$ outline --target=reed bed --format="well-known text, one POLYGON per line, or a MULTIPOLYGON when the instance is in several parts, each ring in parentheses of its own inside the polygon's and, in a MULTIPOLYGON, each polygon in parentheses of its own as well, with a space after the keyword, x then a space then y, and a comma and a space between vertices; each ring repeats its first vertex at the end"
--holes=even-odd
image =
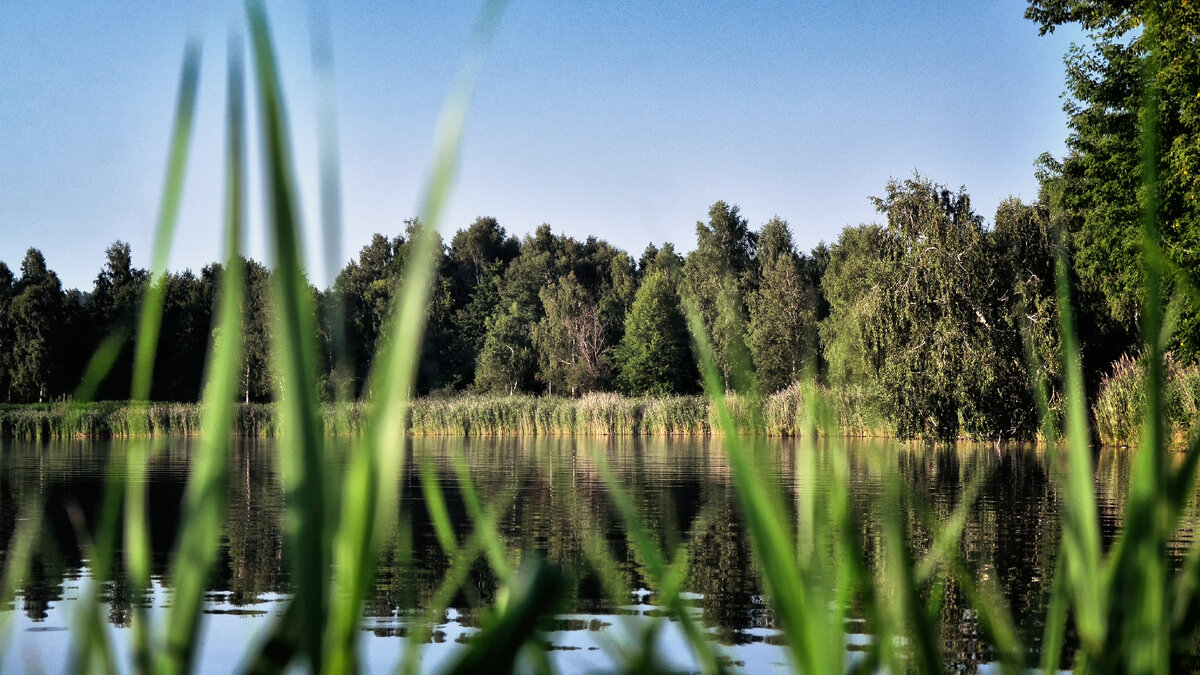
MULTIPOLYGON (((1112 373, 1101 382, 1093 411, 1097 432, 1102 443, 1109 445, 1138 445, 1142 421, 1147 413, 1147 366, 1145 356, 1137 358, 1126 355, 1114 363, 1112 373)), ((1173 447, 1183 447, 1190 437, 1200 429, 1200 365, 1181 366, 1168 354, 1165 359, 1161 392, 1166 436, 1173 447)))
MULTIPOLYGON (((712 403, 703 396, 656 396, 630 397, 615 393, 589 393, 577 398, 555 396, 471 394, 416 398, 411 403, 410 433, 422 436, 471 437, 529 436, 721 436, 712 403)), ((201 436, 201 403, 152 403, 139 407, 122 400, 105 402, 8 405, 0 406, 0 438, 34 441, 74 438, 139 438, 145 436, 201 436)), ((1136 446, 1145 409, 1144 367, 1141 361, 1127 357, 1114 364, 1114 373, 1103 381, 1092 410, 1100 440, 1104 445, 1136 446)), ((794 437, 801 432, 805 404, 802 384, 796 383, 761 400, 761 415, 755 415, 753 398, 730 393, 724 396, 739 433, 757 432, 776 437, 794 437)), ((1164 402, 1171 445, 1182 446, 1200 423, 1200 366, 1182 367, 1168 358, 1165 374, 1164 402)), ((814 391, 834 411, 834 429, 817 431, 852 438, 892 438, 894 433, 859 388, 851 392, 820 387, 814 391)), ((276 438, 281 432, 275 403, 235 403, 232 426, 234 436, 276 438)), ((325 403, 319 407, 325 436, 355 436, 364 430, 366 405, 363 401, 325 403)), ((1061 418, 1061 410, 1049 411, 1061 418)))
MULTIPOLYGON (((202 403, 154 403, 135 405, 125 401, 102 401, 104 402, 37 404, 0 406, 0 438, 27 441, 62 440, 76 438, 106 438, 129 439, 152 437, 198 437, 204 434, 202 403)), ((232 407, 232 434, 236 436, 269 438, 281 435, 278 407, 272 403, 234 403, 232 407)), ((319 407, 326 435, 356 435, 362 431, 365 405, 359 402, 325 404, 319 407)))

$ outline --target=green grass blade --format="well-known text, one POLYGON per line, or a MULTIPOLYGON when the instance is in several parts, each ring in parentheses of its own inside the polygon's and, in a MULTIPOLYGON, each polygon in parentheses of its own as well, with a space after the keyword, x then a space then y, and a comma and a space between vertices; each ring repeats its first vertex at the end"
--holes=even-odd
MULTIPOLYGON (((319 183, 323 261, 326 282, 331 288, 343 263, 341 240, 342 206, 337 114, 335 90, 334 61, 330 21, 324 1, 311 4, 310 27, 313 66, 317 82, 316 97, 319 183)), ((337 298, 328 306, 326 320, 330 330, 331 365, 335 374, 344 377, 353 371, 350 354, 346 326, 347 308, 343 298, 337 298)), ((335 402, 349 401, 354 395, 353 387, 345 387, 336 378, 333 396, 335 402)))
POLYGON ((1097 511, 1093 489, 1093 469, 1080 355, 1071 302, 1069 274, 1065 254, 1059 254, 1056 263, 1056 276, 1066 402, 1066 463, 1051 462, 1063 470, 1065 498, 1061 555, 1065 556, 1064 570, 1069 582, 1065 587, 1073 599, 1080 638, 1087 651, 1096 652, 1104 649, 1107 630, 1107 597, 1100 572, 1102 559, 1097 511))
POLYGON ((503 539, 485 508, 472 479, 465 459, 460 452, 454 452, 453 465, 468 516, 475 527, 483 531, 485 552, 493 571, 502 582, 507 584, 511 581, 514 571, 504 548, 503 539))
MULTIPOLYGON (((18 513, 24 516, 17 520, 15 531, 5 550, 5 558, 3 568, 3 575, 0 579, 0 603, 6 604, 12 602, 16 592, 25 588, 32 563, 37 542, 42 530, 42 506, 39 500, 28 499, 18 513)), ((0 663, 7 662, 8 648, 12 632, 12 624, 16 611, 15 606, 12 610, 0 612, 0 663)))
POLYGON ((422 496, 433 526, 435 534, 441 547, 448 557, 452 557, 458 552, 459 548, 449 513, 443 493, 438 482, 436 471, 430 458, 426 457, 421 460, 420 472, 421 476, 422 496))
POLYGON ((127 330, 120 329, 103 339, 89 360, 84 370, 81 381, 72 398, 73 403, 77 405, 93 401, 101 384, 113 367, 121 351, 129 337, 127 330))
POLYGON ((410 410, 410 394, 415 381, 425 326, 428 300, 440 252, 438 231, 454 179, 467 110, 491 38, 506 3, 494 0, 481 7, 472 43, 443 112, 433 166, 422 201, 419 227, 405 270, 405 280, 394 303, 370 377, 373 396, 368 409, 367 432, 354 449, 343 492, 346 498, 334 545, 334 587, 329 626, 324 638, 328 653, 323 669, 330 672, 346 672, 355 668, 359 617, 365 592, 373 576, 375 556, 397 508, 398 483, 403 461, 403 436, 410 410))
POLYGON ((911 546, 900 518, 902 511, 900 496, 900 487, 894 476, 888 476, 885 480, 885 500, 881 514, 883 583, 890 595, 891 619, 897 634, 908 636, 909 651, 914 658, 916 672, 932 673, 941 671, 942 658, 937 637, 937 628, 918 596, 918 582, 916 578, 916 565, 912 555, 911 546))
POLYGON ((1140 447, 1130 481, 1126 523, 1114 567, 1115 601, 1112 612, 1123 614, 1125 634, 1121 636, 1130 661, 1124 665, 1129 672, 1168 673, 1170 668, 1170 626, 1169 603, 1166 596, 1168 576, 1166 557, 1170 505, 1165 498, 1170 495, 1164 417, 1164 369, 1161 336, 1163 326, 1161 265, 1159 261, 1159 111, 1157 35, 1157 14, 1154 3, 1147 3, 1142 41, 1149 49, 1143 65, 1143 88, 1140 120, 1141 134, 1141 170, 1142 244, 1144 279, 1144 294, 1142 306, 1142 339, 1146 352, 1146 410, 1140 447))
POLYGON ((1024 658, 1025 652, 1008 609, 1008 605, 995 580, 977 582, 963 561, 959 552, 955 551, 950 559, 955 578, 961 587, 970 607, 975 609, 980 623, 984 631, 991 639, 998 653, 1000 670, 1009 675, 1015 675, 1025 670, 1024 658))
POLYGON ((778 617, 796 668, 804 672, 818 672, 823 632, 815 624, 828 607, 814 607, 808 597, 793 553, 796 549, 778 515, 786 511, 763 485, 753 466, 747 449, 741 444, 734 421, 725 402, 723 383, 713 355, 713 350, 694 301, 685 297, 685 314, 701 366, 705 389, 716 411, 719 423, 724 435, 722 442, 733 472, 735 488, 743 511, 759 570, 778 617))
POLYGON ((226 262, 221 278, 214 340, 210 346, 202 415, 204 433, 193 461, 191 476, 185 497, 184 521, 171 578, 174 591, 168 615, 164 671, 177 673, 189 672, 199 639, 199 617, 209 572, 216 559, 222 523, 228 451, 233 425, 234 405, 237 397, 242 354, 243 266, 241 256, 243 235, 245 146, 244 137, 244 91, 241 41, 230 36, 227 76, 226 226, 226 262))
POLYGON ((917 565, 915 578, 919 583, 924 583, 931 579, 941 563, 952 558, 958 547, 961 535, 965 527, 967 518, 979 494, 984 478, 983 474, 977 474, 969 483, 959 504, 938 531, 931 548, 917 565))
MULTIPOLYGON (((483 550, 484 546, 484 530, 475 527, 468 536, 454 557, 450 560, 450 565, 422 618, 411 625, 404 652, 395 671, 409 675, 414 675, 420 671, 420 646, 429 639, 432 626, 443 618, 448 607, 460 590, 470 590, 466 583, 470 575, 472 566, 483 550)), ((493 516, 508 509, 517 495, 514 491, 508 493, 491 505, 493 516)))
POLYGON ((518 651, 534 636, 539 618, 554 611, 560 599, 563 582, 561 575, 539 559, 532 569, 521 575, 519 584, 510 590, 510 595, 513 599, 504 612, 482 630, 471 642, 465 653, 446 671, 450 675, 464 675, 483 672, 512 672, 518 651))
POLYGON ((1056 562, 1048 600, 1046 617, 1041 644, 1041 671, 1047 675, 1059 672, 1064 642, 1068 610, 1067 586, 1064 559, 1060 549, 1056 562))
MULTIPOLYGON (((680 598, 681 585, 686 575, 687 557, 686 547, 681 547, 674 562, 668 563, 658 545, 653 539, 632 499, 614 475, 603 456, 596 450, 591 456, 613 502, 625 525, 631 548, 642 559, 651 584, 657 586, 661 602, 680 625, 686 639, 703 672, 718 673, 724 670, 708 637, 701 629, 680 598)), ((704 518, 699 518, 693 531, 697 536, 703 528, 704 518)))
POLYGON ((165 295, 166 267, 177 220, 190 144, 198 86, 201 53, 199 43, 191 40, 185 49, 169 152, 167 170, 156 228, 150 283, 146 287, 141 301, 136 339, 131 394, 131 419, 134 435, 143 437, 131 445, 127 459, 125 502, 125 560, 135 597, 132 626, 133 640, 133 659, 136 669, 149 670, 152 656, 150 627, 137 598, 150 584, 151 559, 147 518, 145 477, 150 457, 150 442, 145 437, 149 431, 146 425, 145 406, 149 398, 165 295))
POLYGON ((303 272, 296 186, 289 144, 285 108, 267 18, 261 3, 251 0, 246 6, 252 41, 260 117, 270 244, 274 258, 273 293, 276 314, 272 334, 272 354, 279 383, 278 400, 282 441, 278 450, 280 474, 286 496, 285 539, 292 572, 300 647, 311 668, 318 669, 322 661, 322 632, 328 608, 329 551, 327 521, 328 507, 325 483, 325 464, 321 418, 316 395, 315 327, 308 286, 303 272))

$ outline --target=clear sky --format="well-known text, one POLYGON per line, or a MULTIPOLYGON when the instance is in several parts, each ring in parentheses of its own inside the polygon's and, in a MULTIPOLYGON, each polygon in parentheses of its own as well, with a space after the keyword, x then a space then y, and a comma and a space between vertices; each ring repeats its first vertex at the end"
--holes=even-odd
MULTIPOLYGON (((579 238, 594 234, 637 255, 650 242, 673 241, 683 252, 695 247, 694 225, 718 198, 737 204, 755 229, 775 214, 788 220, 802 249, 835 239, 844 226, 878 220, 868 200, 891 178, 920 173, 952 187, 965 186, 985 219, 1010 194, 1029 201, 1037 195, 1032 163, 1043 150, 1062 155, 1067 131, 1062 105, 1063 56, 1076 31, 1039 37, 1022 0, 813 2, 536 2, 512 0, 500 25, 467 122, 461 168, 445 228, 463 228, 480 215, 494 215, 510 233, 524 235, 542 223, 579 238)), ((89 290, 112 240, 129 240, 138 266, 148 265, 183 46, 189 34, 202 39, 204 52, 197 125, 172 269, 199 268, 219 257, 225 55, 228 28, 243 26, 240 3, 47 2, 0 2, 0 259, 17 269, 27 247, 39 247, 66 286, 89 290)), ((376 232, 398 234, 415 211, 440 112, 478 8, 469 2, 333 2, 330 7, 343 190, 343 257, 349 259, 376 232)), ((306 228, 316 233, 316 84, 310 53, 308 3, 269 2, 300 174, 306 228)), ((257 202, 251 203, 251 256, 266 258, 257 202)), ((308 243, 314 282, 324 286, 316 237, 308 243)))

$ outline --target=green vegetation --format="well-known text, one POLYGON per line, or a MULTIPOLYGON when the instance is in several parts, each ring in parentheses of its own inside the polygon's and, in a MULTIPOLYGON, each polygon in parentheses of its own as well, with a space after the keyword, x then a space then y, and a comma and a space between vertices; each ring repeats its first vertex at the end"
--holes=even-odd
MULTIPOLYGON (((1002 673, 1033 666, 1029 645, 1038 644, 1041 671, 1165 673, 1194 646, 1200 605, 1200 539, 1193 538, 1180 565, 1167 556, 1197 489, 1200 437, 1193 434, 1179 462, 1168 453, 1169 373, 1193 394, 1195 377, 1187 340, 1175 338, 1186 279, 1159 223, 1175 228, 1172 170, 1173 118, 1160 110, 1180 94, 1171 81, 1184 6, 1112 11, 1104 4, 1035 1, 1030 13, 1046 24, 1079 19, 1094 29, 1141 24, 1132 65, 1140 147, 1141 187, 1131 201, 1142 226, 1130 245, 1140 247, 1141 367, 1122 364, 1107 390, 1116 400, 1138 382, 1143 423, 1121 531, 1101 537, 1083 367, 1093 355, 1079 341, 1072 289, 1089 290, 1088 269, 1071 267, 1079 231, 1056 226, 1073 217, 1061 205, 1071 162, 1044 182, 1050 199, 1034 207, 1008 202, 991 230, 971 210, 969 198, 919 177, 890 184, 876 203, 888 223, 851 229, 810 263, 792 255, 781 222, 756 235, 734 207, 719 201, 697 228, 700 243, 681 265, 672 253, 649 252, 635 270, 630 257, 597 240, 579 242, 541 227, 510 256, 503 232, 487 222, 457 240, 472 249, 447 253, 436 233, 452 180, 467 103, 500 7, 485 4, 462 76, 453 88, 421 212, 401 241, 385 240, 359 257, 364 278, 347 279, 328 294, 311 289, 301 268, 296 186, 283 96, 264 9, 253 1, 248 10, 270 239, 276 266, 269 274, 269 300, 255 297, 253 275, 225 274, 217 285, 219 329, 201 386, 204 454, 193 463, 170 576, 175 592, 167 625, 157 625, 141 600, 152 581, 145 482, 152 443, 140 442, 110 468, 96 534, 86 553, 96 581, 86 585, 70 647, 75 671, 116 670, 114 650, 100 615, 102 585, 122 577, 131 587, 131 662, 137 671, 193 670, 204 585, 223 523, 219 507, 229 433, 256 377, 273 389, 272 427, 282 439, 275 457, 284 496, 282 541, 292 593, 246 661, 251 671, 357 672, 361 614, 381 554, 412 561, 401 500, 405 428, 449 429, 464 435, 514 427, 529 432, 717 432, 757 571, 793 668, 800 672, 941 671, 946 661, 940 619, 948 597, 965 598, 1002 673), (888 426, 901 436, 1044 437, 1063 513, 1045 620, 1033 628, 1015 626, 1008 601, 985 570, 970 568, 960 542, 966 510, 979 493, 977 476, 947 518, 935 518, 918 493, 904 489, 893 473, 881 483, 878 532, 865 533, 847 503, 847 456, 837 431, 848 424, 888 426), (668 373, 637 381, 638 348, 679 335, 670 307, 677 292, 706 396, 631 399, 590 392, 616 381, 629 388, 682 388, 696 379, 668 373), (793 493, 766 479, 759 425, 797 434, 793 493), (328 302, 346 308, 367 358, 342 371, 329 350, 328 302), (820 325, 824 359, 804 354, 807 338, 773 314, 773 292, 792 294, 820 325), (480 390, 565 392, 572 397, 432 398, 414 406, 412 391, 464 387, 470 381, 480 390), (359 429, 340 476, 324 470, 339 423, 359 429), (864 617, 873 638, 853 655, 842 647, 849 616, 864 617), (333 406, 329 424, 319 402, 333 390, 355 390, 366 403, 333 406), (902 504, 930 513, 923 528, 906 527, 902 504), (255 342, 255 305, 268 326, 269 348, 255 342), (484 319, 477 293, 499 300, 484 319), (803 370, 813 374, 757 403, 803 370), (1178 346, 1179 366, 1166 364, 1167 345, 1178 346), (757 382, 750 363, 762 363, 765 381, 757 382), (812 442, 819 430, 830 438, 822 450, 812 442), (795 278, 792 290, 772 284, 795 278)), ((471 531, 456 532, 447 515, 445 493, 430 464, 413 467, 446 564, 440 584, 408 628, 401 671, 418 672, 421 645, 460 594, 481 605, 480 629, 449 667, 454 672, 547 664, 538 618, 553 614, 565 586, 562 572, 533 552, 507 545, 495 517, 504 504, 479 490, 461 457, 451 463, 471 531), (486 601, 465 586, 476 565, 489 569, 499 589, 486 601)), ((138 320, 124 430, 143 438, 172 407, 149 405, 176 374, 164 352, 171 279, 164 267, 181 186, 197 76, 198 48, 186 52, 152 271, 148 276, 122 268, 127 249, 114 245, 104 285, 137 284, 141 307, 104 310, 113 322, 138 320)), ((3 294, 5 382, 10 400, 44 400, 66 391, 67 372, 62 328, 91 312, 78 294, 66 294, 34 250, 3 294)), ((596 451, 591 458, 654 593, 705 673, 725 670, 684 599, 690 532, 662 540, 651 535, 637 502, 596 451)), ((242 167, 241 46, 234 40, 230 55, 228 265, 239 266, 242 167)), ((33 565, 28 545, 39 518, 20 519, 3 575, 5 596, 22 587, 33 565)), ((607 594, 628 600, 608 539, 598 536, 582 545, 607 594)), ((658 624, 652 622, 631 646, 626 669, 653 672, 658 624)), ((122 356, 102 342, 80 392, 96 391, 122 356)), ((58 407, 70 415, 121 413, 80 396, 58 407)))
MULTIPOLYGON (((579 397, 487 394, 413 398, 408 431, 416 435, 474 437, 514 435, 539 436, 708 436, 721 433, 713 408, 705 397, 694 395, 629 397, 614 393, 594 392, 579 397)), ((203 425, 202 404, 154 403, 139 407, 124 402, 0 405, 0 439, 37 440, 80 438, 134 438, 166 436, 200 436, 210 428, 203 425)), ((799 384, 766 397, 756 415, 751 398, 733 393, 725 395, 728 407, 736 411, 740 432, 787 436, 798 435, 797 417, 804 407, 799 384)), ((280 408, 272 403, 238 403, 230 408, 232 435, 252 437, 281 437, 280 408)), ((320 404, 321 427, 327 437, 362 435, 366 424, 366 405, 360 402, 320 404)), ((854 411, 845 411, 840 425, 843 435, 884 437, 894 435, 877 421, 868 423, 854 417, 854 411)))
MULTIPOLYGON (((1147 374, 1145 356, 1138 359, 1127 357, 1121 359, 1115 366, 1113 373, 1102 382, 1094 408, 1097 432, 1102 443, 1115 445, 1136 444, 1140 430, 1140 421, 1145 418, 1148 403, 1146 394, 1147 374)), ((1172 446, 1181 447, 1200 430, 1200 365, 1182 366, 1168 354, 1165 360, 1163 384, 1161 397, 1164 414, 1165 432, 1172 446)))

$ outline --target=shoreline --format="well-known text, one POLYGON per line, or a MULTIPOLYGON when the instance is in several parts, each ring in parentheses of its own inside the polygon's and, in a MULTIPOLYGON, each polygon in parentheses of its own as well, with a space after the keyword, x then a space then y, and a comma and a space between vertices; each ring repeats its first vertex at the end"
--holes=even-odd
MULTIPOLYGON (((407 434, 414 437, 475 438, 531 437, 661 437, 697 438, 720 437, 714 407, 702 396, 658 396, 629 397, 611 393, 595 393, 576 398, 517 394, 510 396, 466 394, 450 397, 421 397, 413 400, 407 434)), ((142 408, 145 419, 135 419, 135 406, 126 401, 105 401, 89 403, 0 404, 0 440, 37 441, 77 439, 122 439, 164 437, 194 438, 202 434, 201 403, 151 402, 142 408)), ((803 409, 798 387, 792 387, 765 398, 757 411, 748 397, 732 394, 725 398, 741 434, 765 433, 767 437, 786 438, 798 436, 798 411, 803 409)), ((277 412, 274 403, 235 403, 234 437, 271 438, 280 436, 277 412)), ((898 439, 877 416, 863 413, 861 407, 842 398, 838 416, 838 437, 898 439)), ((321 404, 322 425, 327 437, 359 435, 365 422, 365 401, 321 404)), ((1130 424, 1131 439, 1101 433, 1102 446, 1135 447, 1140 424, 1130 424)), ((1172 422, 1167 430, 1175 445, 1183 445, 1195 423, 1172 422)), ((978 439, 963 435, 956 442, 997 443, 995 439, 978 439)), ((1009 439, 998 443, 1043 443, 1043 439, 1009 439)))

